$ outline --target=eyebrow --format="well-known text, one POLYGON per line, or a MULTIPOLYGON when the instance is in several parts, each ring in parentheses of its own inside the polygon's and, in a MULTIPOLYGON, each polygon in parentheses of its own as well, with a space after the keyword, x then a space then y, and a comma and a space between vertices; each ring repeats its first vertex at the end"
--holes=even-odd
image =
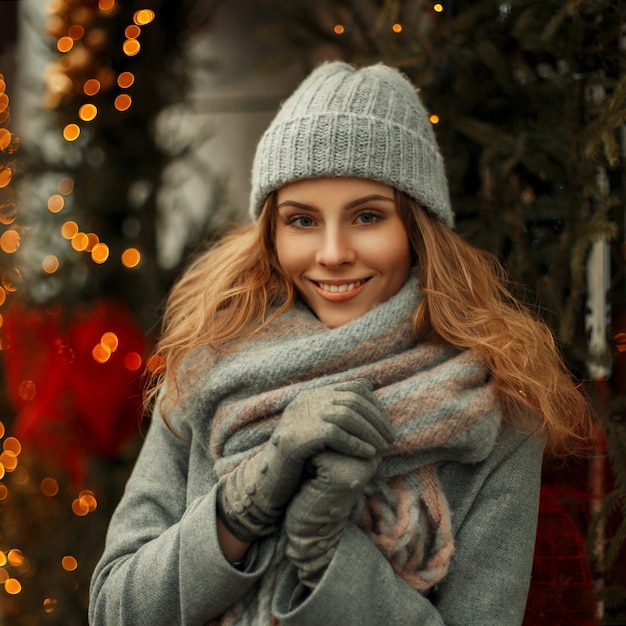
MULTIPOLYGON (((383 201, 394 202, 394 198, 378 194, 371 194, 353 200, 347 203, 343 208, 344 210, 348 210, 365 203, 376 200, 383 201)), ((285 200, 278 205, 276 209, 280 209, 285 206, 291 206, 297 208, 313 210, 317 210, 316 206, 303 203, 293 200, 285 200)))

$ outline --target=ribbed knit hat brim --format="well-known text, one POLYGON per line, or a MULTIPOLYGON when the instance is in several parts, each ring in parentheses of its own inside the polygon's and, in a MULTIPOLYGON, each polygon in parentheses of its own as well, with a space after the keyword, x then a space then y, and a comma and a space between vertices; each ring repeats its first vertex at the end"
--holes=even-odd
POLYGON ((252 217, 257 218, 268 195, 289 182, 317 177, 360 177, 384 183, 404 192, 450 227, 454 225, 444 165, 428 115, 411 83, 398 71, 382 64, 357 70, 345 62, 324 63, 311 73, 285 102, 259 142, 253 164, 250 212, 252 217))

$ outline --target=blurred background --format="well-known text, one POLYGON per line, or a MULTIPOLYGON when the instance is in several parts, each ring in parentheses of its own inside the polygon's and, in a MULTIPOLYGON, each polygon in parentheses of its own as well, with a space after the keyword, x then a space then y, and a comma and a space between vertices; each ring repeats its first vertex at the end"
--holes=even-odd
POLYGON ((619 0, 316 0, 21 0, 0 2, 0 498, 0 624, 85 624, 90 574, 102 550, 107 524, 138 452, 149 416, 142 414, 141 397, 144 371, 164 366, 152 352, 167 291, 191 256, 246 217, 250 167, 256 142, 281 103, 312 67, 324 59, 343 59, 360 65, 383 61, 401 69, 419 86, 445 157, 459 233, 502 258, 518 294, 553 328, 573 375, 593 403, 601 443, 588 460, 545 461, 534 569, 525 625, 626 624, 626 244, 624 238, 626 130, 626 4, 619 0))

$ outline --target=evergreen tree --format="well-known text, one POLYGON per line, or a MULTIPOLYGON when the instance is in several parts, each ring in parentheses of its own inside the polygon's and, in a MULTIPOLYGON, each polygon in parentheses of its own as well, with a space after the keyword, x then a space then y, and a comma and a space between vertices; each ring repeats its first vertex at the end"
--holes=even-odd
MULTIPOLYGON (((282 65, 303 58, 310 66, 322 58, 340 58, 362 65, 382 60, 401 69, 420 87, 445 155, 458 231, 479 246, 496 253, 511 276, 514 291, 531 305, 553 329, 571 369, 593 400, 612 468, 599 516, 590 530, 590 567, 601 583, 600 602, 606 602, 605 623, 622 623, 626 614, 626 577, 622 566, 626 531, 626 441, 624 345, 624 201, 626 197, 624 170, 626 107, 626 58, 623 43, 624 3, 613 0, 459 0, 444 2, 405 2, 401 0, 328 1, 311 4, 265 0, 269 14, 263 36, 276 49, 272 65, 282 65), (611 259, 608 298, 613 316, 613 329, 605 351, 591 350, 586 308, 588 260, 593 244, 599 241, 610 242, 611 259), (589 372, 608 371, 613 365, 611 380, 593 380, 589 372)), ((590 463, 590 473, 599 468, 590 463)))

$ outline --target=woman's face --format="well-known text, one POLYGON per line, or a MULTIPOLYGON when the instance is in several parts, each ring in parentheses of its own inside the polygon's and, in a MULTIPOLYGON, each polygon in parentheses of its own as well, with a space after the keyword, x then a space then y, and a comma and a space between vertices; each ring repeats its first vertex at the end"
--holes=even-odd
POLYGON ((406 230, 397 212, 393 188, 384 184, 359 178, 321 178, 294 182, 286 185, 277 191, 276 238, 276 252, 281 267, 293 283, 300 296, 322 322, 332 328, 340 326, 364 314, 375 305, 385 301, 397 292, 405 282, 411 266, 411 252, 406 230))

